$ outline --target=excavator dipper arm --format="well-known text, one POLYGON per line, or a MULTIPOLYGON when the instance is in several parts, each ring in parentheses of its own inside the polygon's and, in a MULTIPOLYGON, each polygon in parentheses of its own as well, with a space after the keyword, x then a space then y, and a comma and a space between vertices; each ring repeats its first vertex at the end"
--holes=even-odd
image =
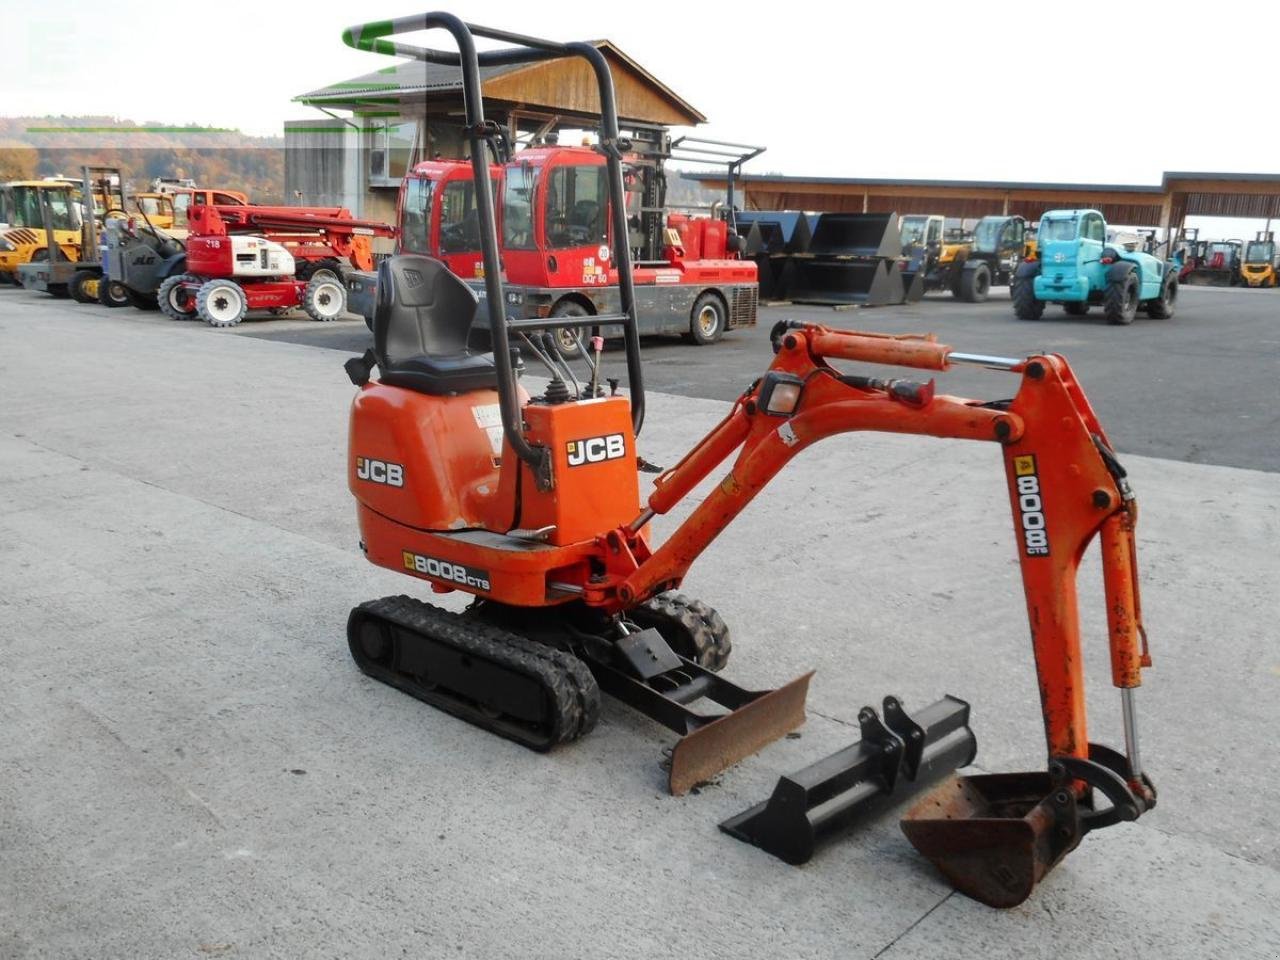
POLYGON ((1002 449, 1043 711, 1050 773, 1004 775, 995 800, 972 778, 956 778, 939 788, 947 803, 926 796, 903 824, 908 835, 963 891, 992 904, 1020 903, 1032 887, 1088 830, 1137 815, 1154 805, 1155 793, 1139 762, 1133 694, 1149 661, 1140 609, 1134 538, 1137 506, 1122 468, 1066 360, 1053 354, 1013 360, 965 355, 925 337, 887 337, 792 323, 775 330, 776 357, 768 372, 739 399, 729 415, 677 465, 659 478, 646 508, 632 524, 608 535, 612 545, 635 544, 636 550, 613 550, 610 572, 588 591, 588 602, 622 610, 679 584, 691 564, 792 457, 815 442, 838 433, 866 430, 994 442, 1002 449), (1076 578, 1084 550, 1095 537, 1100 539, 1113 681, 1122 691, 1126 750, 1124 755, 1088 742, 1076 578), (1020 387, 1012 401, 984 402, 937 394, 933 382, 878 378, 838 371, 832 359, 945 371, 959 361, 1003 369, 1020 376, 1020 387), (653 515, 667 512, 737 450, 731 469, 669 539, 649 553, 637 536, 653 515), (1112 802, 1106 810, 1093 810, 1094 787, 1112 802), (1007 840, 988 821, 1014 825, 1007 840), (935 818, 929 804, 947 812, 935 818))

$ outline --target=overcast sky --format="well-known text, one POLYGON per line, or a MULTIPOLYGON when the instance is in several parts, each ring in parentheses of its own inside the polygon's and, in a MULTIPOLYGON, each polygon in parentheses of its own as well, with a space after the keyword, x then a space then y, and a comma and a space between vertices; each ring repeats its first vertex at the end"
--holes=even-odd
MULTIPOLYGON (((1168 3, 1051 4, 895 3, 543 3, 479 0, 443 8, 474 21, 558 40, 609 38, 709 118, 702 135, 769 147, 746 171, 820 175, 1132 183, 1156 184, 1163 170, 1278 171, 1274 39, 1280 26, 1280 5, 1259 2, 1195 4, 1193 17, 1168 3)), ((280 134, 284 120, 320 116, 290 100, 298 94, 381 67, 391 60, 344 47, 339 34, 360 17, 382 19, 430 10, 429 0, 372 0, 368 3, 190 0, 176 7, 138 0, 46 0, 37 4, 5 0, 5 66, 0 76, 0 114, 102 114, 142 121, 234 127, 251 134, 280 134)))

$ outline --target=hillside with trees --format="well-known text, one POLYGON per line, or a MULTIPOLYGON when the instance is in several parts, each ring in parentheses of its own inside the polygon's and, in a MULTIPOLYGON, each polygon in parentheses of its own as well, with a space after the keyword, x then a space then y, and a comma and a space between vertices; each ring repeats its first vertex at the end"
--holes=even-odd
POLYGON ((193 125, 175 126, 150 121, 139 124, 127 119, 97 116, 0 118, 0 181, 54 175, 78 176, 84 164, 120 167, 130 190, 146 190, 154 177, 190 177, 202 186, 241 190, 259 203, 283 203, 284 159, 284 137, 254 137, 230 130, 193 125))

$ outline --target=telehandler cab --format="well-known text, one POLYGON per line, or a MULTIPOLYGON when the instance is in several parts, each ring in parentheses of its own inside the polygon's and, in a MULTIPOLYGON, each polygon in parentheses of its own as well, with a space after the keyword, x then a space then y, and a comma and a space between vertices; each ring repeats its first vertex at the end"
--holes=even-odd
MULTIPOLYGON (((439 261, 420 255, 395 256, 379 265, 373 349, 345 364, 356 391, 349 420, 348 485, 357 502, 361 547, 369 561, 419 579, 438 593, 462 591, 475 599, 456 613, 402 595, 361 603, 348 616, 348 646, 361 671, 458 717, 540 751, 583 736, 598 722, 601 689, 683 735, 672 750, 669 789, 681 794, 801 724, 809 674, 771 692, 744 690, 717 674, 729 655, 728 629, 709 605, 674 594, 692 563, 791 459, 812 444, 841 432, 873 430, 987 442, 1000 448, 1006 472, 1047 738, 1047 771, 948 778, 902 821, 907 836, 961 890, 993 906, 1016 904, 1090 830, 1135 818, 1155 804, 1155 791, 1140 764, 1133 694, 1148 657, 1138 597, 1134 529, 1138 509, 1124 472, 1066 360, 1054 354, 1007 358, 960 353, 928 337, 869 334, 792 321, 776 324, 773 363, 738 398, 722 421, 640 499, 636 438, 645 417, 645 398, 623 198, 622 153, 611 73, 601 51, 589 44, 538 40, 432 13, 350 28, 343 37, 353 47, 460 67, 477 204, 492 355, 466 346, 477 295, 439 261), (486 65, 562 58, 583 57, 597 81, 622 312, 606 317, 507 318, 488 160, 501 131, 484 117, 479 70, 486 65), (1085 546, 1100 538, 1113 682, 1122 690, 1125 754, 1089 742, 1075 579, 1085 546), (1018 377, 1011 400, 977 401, 937 393, 934 383, 868 373, 866 364, 940 371, 970 363, 1018 377), (556 354, 548 329, 571 323, 575 331, 613 324, 624 330, 627 393, 604 373, 595 335, 581 381, 556 354), (730 470, 663 543, 652 542, 650 520, 671 510, 737 450, 730 470), (537 398, 522 388, 515 338, 550 371, 550 384, 537 398), (438 27, 453 35, 458 53, 419 48, 389 38, 438 27), (505 42, 504 48, 477 53, 472 36, 505 42), (723 713, 694 708, 700 700, 719 703, 723 713)), ((967 706, 949 697, 911 719, 889 697, 883 725, 867 710, 859 718, 886 764, 849 763, 834 775, 803 777, 819 807, 796 815, 816 832, 815 819, 868 778, 891 788, 889 757, 904 790, 917 786, 967 719, 967 706)), ((972 759, 972 736, 947 752, 951 769, 972 759)))

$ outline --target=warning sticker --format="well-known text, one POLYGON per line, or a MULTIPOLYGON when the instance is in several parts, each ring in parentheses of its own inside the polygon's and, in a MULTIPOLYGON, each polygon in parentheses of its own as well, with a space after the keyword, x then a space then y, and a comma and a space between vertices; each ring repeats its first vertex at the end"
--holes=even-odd
POLYGON ((488 404, 471 407, 473 416, 478 426, 486 432, 494 455, 502 455, 503 433, 500 408, 499 404, 488 404))

